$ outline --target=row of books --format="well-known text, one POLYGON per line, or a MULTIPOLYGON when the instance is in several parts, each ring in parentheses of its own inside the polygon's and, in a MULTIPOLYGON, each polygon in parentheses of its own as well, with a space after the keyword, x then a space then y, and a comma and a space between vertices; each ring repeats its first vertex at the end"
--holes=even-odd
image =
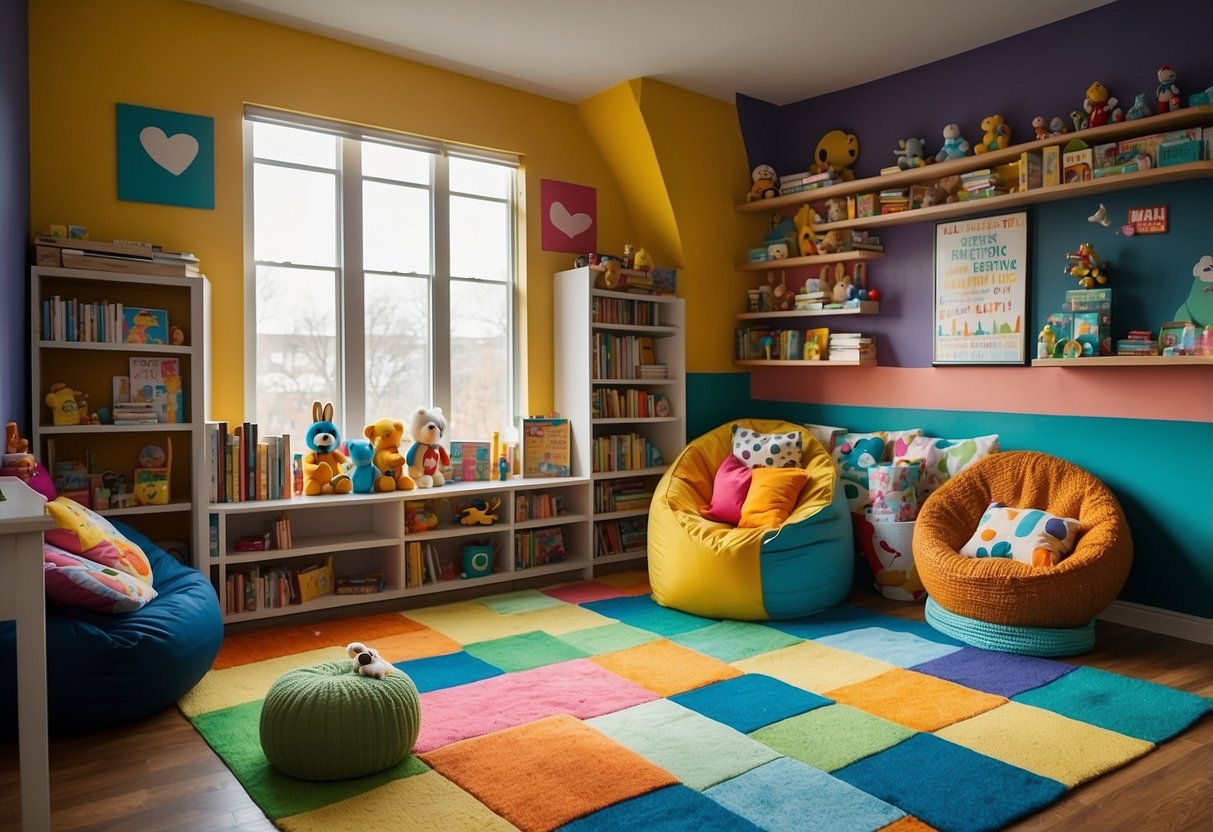
POLYGON ((367 572, 363 573, 334 576, 334 595, 353 595, 376 594, 383 592, 387 585, 383 572, 367 572))
POLYGON ((636 470, 663 465, 660 449, 643 436, 632 433, 595 437, 592 447, 592 464, 594 473, 614 471, 636 470))
POLYGON ((303 604, 334 591, 334 580, 331 557, 326 557, 323 562, 314 563, 301 567, 276 566, 264 568, 259 564, 250 565, 247 569, 228 571, 225 581, 225 609, 228 614, 237 614, 303 604))
POLYGON ((593 378, 598 379, 626 379, 639 377, 637 370, 638 365, 655 364, 656 360, 653 339, 647 336, 623 335, 606 332, 595 332, 592 341, 592 358, 593 378))
POLYGON ((562 530, 558 527, 541 529, 514 532, 514 540, 515 570, 523 570, 553 563, 563 562, 567 559, 562 530))
POLYGON ((594 392, 592 399, 592 418, 647 418, 671 415, 669 401, 663 394, 630 388, 623 389, 611 388, 598 388, 594 392))
POLYGON ((208 486, 208 498, 212 503, 280 499, 287 498, 292 495, 294 479, 289 435, 259 437, 258 423, 246 422, 229 428, 226 421, 206 423, 206 462, 209 473, 208 486))
POLYGON ((776 329, 764 327, 745 327, 735 330, 734 358, 741 361, 774 360, 812 360, 813 356, 825 358, 830 332, 828 328, 798 329, 794 328, 776 329))
POLYGON ((780 177, 780 192, 784 195, 803 192, 834 184, 838 179, 838 173, 831 169, 824 172, 803 171, 785 175, 780 177))
POLYGON ((615 520, 608 520, 595 523, 595 534, 594 557, 622 554, 626 552, 643 552, 647 546, 647 516, 615 520))
POLYGON ((167 310, 135 306, 131 307, 119 302, 99 301, 87 301, 53 295, 41 302, 40 338, 45 341, 99 343, 169 344, 170 339, 169 319, 167 310))
POLYGON ((519 522, 531 520, 544 519, 561 516, 566 513, 564 495, 559 493, 537 492, 516 492, 515 497, 515 521, 519 522))
POLYGON ((596 482, 594 488, 594 504, 596 513, 647 509, 652 502, 653 490, 652 483, 642 479, 621 479, 596 482))
POLYGON ((415 588, 425 584, 437 583, 440 579, 441 573, 437 551, 432 544, 412 541, 406 545, 405 574, 405 588, 415 588))
POLYGON ((660 325, 659 304, 654 302, 596 296, 591 299, 591 320, 595 323, 602 323, 643 326, 653 326, 660 325))

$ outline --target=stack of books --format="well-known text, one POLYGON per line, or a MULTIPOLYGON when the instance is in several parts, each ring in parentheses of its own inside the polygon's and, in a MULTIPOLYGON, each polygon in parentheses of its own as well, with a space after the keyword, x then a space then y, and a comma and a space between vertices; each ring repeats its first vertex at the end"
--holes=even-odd
POLYGON ((802 192, 834 184, 837 179, 837 174, 833 169, 820 173, 815 173, 807 171, 794 173, 780 177, 780 192, 785 195, 802 192))
POLYGON ((880 214, 888 214, 903 211, 909 209, 909 202, 908 189, 904 188, 894 188, 880 191, 878 197, 880 205, 880 214))
POLYGON ((876 357, 876 348, 873 338, 857 332, 831 332, 829 336, 829 360, 854 363, 862 363, 874 361, 876 357))
POLYGON ((826 303, 830 302, 830 293, 825 291, 805 291, 795 295, 794 309, 799 310, 807 310, 822 309, 826 303))
POLYGON ((1158 343, 1150 331, 1131 330, 1127 338, 1118 340, 1116 349, 1117 355, 1136 356, 1155 356, 1159 354, 1158 343))
POLYGON ((851 248, 854 250, 883 252, 884 248, 883 244, 879 238, 867 231, 851 230, 851 248))
POLYGON ((962 191, 960 195, 962 199, 978 199, 1007 193, 1008 191, 1001 177, 996 174, 994 170, 988 168, 984 168, 961 174, 962 191))
POLYGON ((113 425, 142 425, 157 424, 158 420, 154 404, 150 401, 143 401, 139 402, 117 402, 112 405, 113 425))
POLYGON ((638 364, 635 368, 635 378, 651 380, 654 379, 663 379, 667 378, 667 366, 664 364, 638 364))

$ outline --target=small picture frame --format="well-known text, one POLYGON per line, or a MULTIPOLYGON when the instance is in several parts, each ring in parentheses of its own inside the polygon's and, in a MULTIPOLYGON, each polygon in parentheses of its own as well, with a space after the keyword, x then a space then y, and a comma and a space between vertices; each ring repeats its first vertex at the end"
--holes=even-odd
POLYGON ((1162 324, 1160 328, 1158 340, 1158 349, 1159 355, 1175 354, 1181 347, 1182 337, 1185 326, 1191 322, 1184 321, 1173 321, 1162 324), (1172 349, 1170 353, 1166 352, 1168 348, 1172 349))

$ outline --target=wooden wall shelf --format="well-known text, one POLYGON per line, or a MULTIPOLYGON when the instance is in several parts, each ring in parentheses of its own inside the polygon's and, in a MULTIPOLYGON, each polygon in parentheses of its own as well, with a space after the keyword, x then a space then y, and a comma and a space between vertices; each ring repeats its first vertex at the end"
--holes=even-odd
POLYGON ((1070 369, 1084 369, 1102 367, 1131 367, 1190 366, 1196 365, 1213 366, 1213 356, 1199 355, 1186 355, 1182 356, 1102 356, 1098 357, 1035 359, 1030 364, 1034 367, 1058 367, 1070 369))

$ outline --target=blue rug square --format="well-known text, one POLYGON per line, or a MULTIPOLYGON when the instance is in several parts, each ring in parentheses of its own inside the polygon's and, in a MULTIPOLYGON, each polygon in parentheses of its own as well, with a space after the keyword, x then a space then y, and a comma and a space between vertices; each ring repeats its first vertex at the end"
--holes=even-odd
POLYGON ((587 602, 579 605, 609 618, 613 618, 635 627, 652 631, 668 637, 715 624, 715 620, 700 617, 658 605, 650 596, 628 596, 587 602))
POLYGON ((685 786, 676 785, 657 790, 613 805, 559 827, 562 832, 618 832, 622 830, 644 830, 648 832, 683 832, 689 828, 699 832, 759 832, 760 828, 725 808, 718 803, 685 786))
POLYGON ((892 631, 910 633, 936 643, 964 647, 963 643, 941 633, 923 621, 912 621, 873 612, 848 604, 843 604, 819 614, 802 618, 767 622, 766 625, 798 637, 812 640, 865 627, 880 627, 892 631))
POLYGON ((902 809, 931 826, 950 832, 993 832, 1058 800, 1067 790, 1063 784, 975 752, 929 734, 916 734, 903 742, 834 772, 834 776, 902 809))
POLYGON ((829 699, 761 674, 747 674, 742 676, 709 685, 669 697, 674 702, 747 734, 760 728, 832 703, 829 699))
POLYGON ((457 686, 503 674, 502 670, 463 651, 453 653, 400 662, 393 665, 406 673, 413 681, 420 693, 457 686))
POLYGON ((899 667, 906 668, 956 652, 962 648, 924 639, 917 634, 889 629, 883 626, 868 627, 818 638, 815 642, 837 649, 864 655, 899 667))
POLYGON ((1043 686, 1075 670, 1076 666, 1047 659, 969 647, 913 666, 913 670, 981 691, 1010 698, 1029 690, 1043 686))

